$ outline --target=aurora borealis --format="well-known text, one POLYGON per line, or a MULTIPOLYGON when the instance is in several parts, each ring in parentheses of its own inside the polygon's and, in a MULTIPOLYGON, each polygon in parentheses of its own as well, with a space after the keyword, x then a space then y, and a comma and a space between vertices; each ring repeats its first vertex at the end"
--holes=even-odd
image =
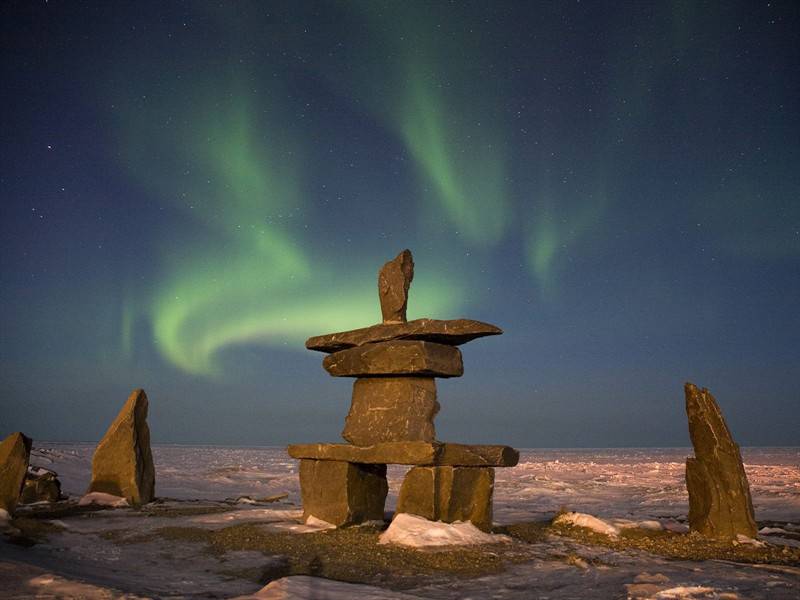
POLYGON ((5 432, 21 430, 37 439, 95 440, 133 387, 145 387, 150 398, 153 441, 268 445, 336 438, 349 405, 350 381, 331 378, 320 367, 322 355, 304 350, 305 337, 378 322, 376 270, 403 247, 413 249, 416 266, 408 317, 476 318, 500 325, 507 333, 464 348, 465 377, 440 383, 439 438, 522 446, 682 445, 688 443, 681 390, 686 379, 712 389, 741 444, 800 445, 800 275, 800 8, 794 3, 691 3, 364 2, 358 2, 22 3, 3 6, 2 193, 2 379, 0 419, 5 432))

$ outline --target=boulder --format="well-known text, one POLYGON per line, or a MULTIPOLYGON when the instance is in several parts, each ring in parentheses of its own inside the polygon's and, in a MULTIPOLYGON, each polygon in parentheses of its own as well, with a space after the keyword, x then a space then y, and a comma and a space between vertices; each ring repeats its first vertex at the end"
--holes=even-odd
POLYGON ((371 446, 356 446, 348 444, 334 444, 326 443, 289 445, 287 451, 292 458, 334 461, 343 461, 364 464, 447 465, 452 466, 495 467, 514 467, 519 461, 519 452, 512 447, 500 445, 471 445, 436 442, 417 442, 388 442, 375 444, 371 446))
POLYGON ((738 534, 754 538, 757 532, 749 486, 738 445, 734 442, 717 402, 707 389, 699 389, 691 383, 685 383, 685 396, 690 435, 695 454, 694 458, 687 458, 686 469, 686 481, 689 497, 689 528, 707 537, 724 540, 735 540, 738 534))
POLYGON ((452 346, 421 341, 391 341, 364 345, 330 354, 323 359, 323 366, 332 376, 359 377, 381 375, 404 375, 438 377, 457 377, 463 375, 463 365, 460 351, 452 346))
POLYGON ((414 269, 413 257, 409 249, 401 251, 393 260, 386 262, 379 272, 378 280, 379 296, 383 323, 399 323, 406 322, 406 313, 409 287, 413 279, 414 269))
POLYGON ((360 378, 355 381, 351 406, 342 435, 348 442, 361 446, 368 446, 376 443, 398 441, 435 441, 435 431, 433 420, 440 408, 436 398, 436 390, 435 379, 428 377, 383 377, 379 378, 360 378))
POLYGON ((379 324, 359 329, 310 337, 305 343, 307 349, 330 353, 370 343, 395 340, 423 340, 448 345, 460 345, 480 337, 503 334, 503 330, 494 325, 479 321, 466 319, 442 320, 424 318, 401 323, 379 324))
POLYGON ((485 531, 491 531, 492 523, 492 502, 494 479, 494 469, 487 467, 464 467, 438 466, 436 467, 414 467, 408 471, 402 484, 397 505, 397 512, 417 515, 432 521, 442 521, 448 523, 459 521, 470 521, 477 527, 485 531))
POLYGON ((336 461, 301 460, 299 472, 302 502, 304 511, 303 518, 305 520, 312 516, 337 526, 351 525, 373 520, 383 520, 385 499, 388 492, 388 486, 386 478, 386 465, 367 465, 336 461))
POLYGON ((148 411, 148 398, 141 388, 132 392, 122 409, 96 448, 92 463, 92 479, 88 492, 99 492, 124 498, 132 505, 143 504, 154 500, 155 482, 155 474, 150 445, 149 427, 146 420, 148 411))
POLYGON ((27 504, 38 502, 56 502, 62 499, 61 490, 61 485, 56 472, 42 467, 29 466, 23 489, 20 498, 20 503, 27 504))
POLYGON ((0 508, 13 515, 24 484, 29 462, 32 440, 19 431, 10 435, 0 443, 0 508))

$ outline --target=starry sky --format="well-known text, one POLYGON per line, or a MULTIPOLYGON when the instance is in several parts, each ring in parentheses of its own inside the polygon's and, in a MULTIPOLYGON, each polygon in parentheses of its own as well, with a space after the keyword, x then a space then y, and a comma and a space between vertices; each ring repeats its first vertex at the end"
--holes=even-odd
POLYGON ((376 271, 405 247, 413 250, 416 267, 408 318, 474 318, 499 325, 506 333, 463 345, 465 376, 439 382, 439 439, 535 447, 688 446, 682 384, 688 380, 713 391, 741 445, 800 445, 800 4, 793 2, 376 2, 142 2, 8 2, 1 7, 0 182, 0 437, 18 429, 39 440, 98 440, 133 388, 144 387, 149 399, 153 442, 264 445, 337 440, 350 403, 351 379, 330 377, 321 367, 323 354, 304 349, 306 337, 380 322, 376 271))

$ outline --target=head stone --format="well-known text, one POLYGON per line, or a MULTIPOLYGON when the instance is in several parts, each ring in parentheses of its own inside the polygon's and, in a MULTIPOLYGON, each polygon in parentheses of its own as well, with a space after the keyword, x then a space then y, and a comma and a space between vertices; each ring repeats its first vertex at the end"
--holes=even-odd
POLYGON ((379 272, 378 280, 379 296, 383 323, 403 323, 407 321, 406 314, 409 288, 413 278, 414 266, 411 250, 405 249, 392 260, 385 263, 379 272))

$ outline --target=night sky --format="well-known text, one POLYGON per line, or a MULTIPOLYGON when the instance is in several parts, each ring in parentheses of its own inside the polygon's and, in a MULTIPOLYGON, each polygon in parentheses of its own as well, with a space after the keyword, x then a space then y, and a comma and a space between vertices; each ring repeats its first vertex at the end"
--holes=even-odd
POLYGON ((349 405, 352 379, 330 377, 320 366, 324 355, 304 349, 306 337, 380 322, 376 272, 404 247, 413 250, 416 266, 408 317, 467 318, 498 324, 506 334, 463 345, 465 376, 439 382, 438 438, 450 441, 511 444, 521 447, 667 446, 689 445, 682 386, 688 380, 713 391, 741 445, 800 445, 800 5, 796 2, 687 2, 7 2, 2 4, 0 325, 0 437, 18 429, 38 440, 98 440, 133 388, 146 388, 153 442, 261 445, 338 440, 349 405))

